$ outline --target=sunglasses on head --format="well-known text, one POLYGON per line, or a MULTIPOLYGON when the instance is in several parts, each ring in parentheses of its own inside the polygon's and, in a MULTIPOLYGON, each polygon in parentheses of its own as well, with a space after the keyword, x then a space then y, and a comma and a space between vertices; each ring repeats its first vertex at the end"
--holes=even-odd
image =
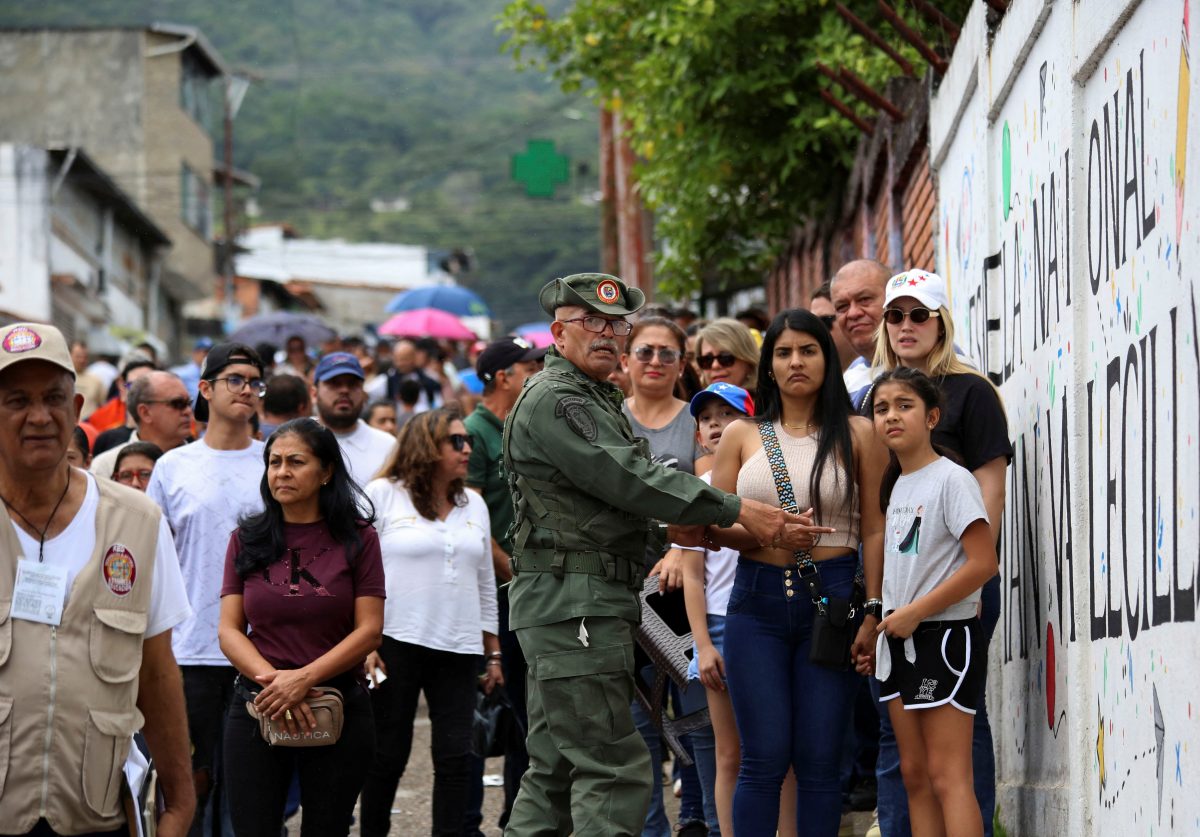
POLYGON ((456 452, 462 452, 467 446, 470 440, 468 435, 462 434, 451 434, 446 438, 456 452))
POLYGON ((915 307, 906 312, 898 308, 887 308, 884 312, 884 320, 891 325, 898 325, 902 323, 906 317, 915 325, 923 324, 931 318, 940 316, 938 312, 922 307, 915 307))
POLYGON ((640 363, 650 363, 656 353, 659 360, 663 365, 671 365, 677 362, 680 357, 680 351, 666 347, 657 349, 647 345, 642 345, 633 349, 632 354, 640 363))
POLYGON ((721 367, 726 368, 732 367, 737 360, 736 356, 730 352, 721 352, 716 354, 708 353, 697 356, 697 363, 701 369, 711 369, 715 363, 721 367))

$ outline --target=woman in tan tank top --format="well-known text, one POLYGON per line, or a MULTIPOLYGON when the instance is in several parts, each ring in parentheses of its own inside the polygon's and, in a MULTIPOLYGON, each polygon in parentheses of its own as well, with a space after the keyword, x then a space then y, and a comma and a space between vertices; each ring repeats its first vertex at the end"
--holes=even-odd
MULTIPOLYGON (((728 685, 742 742, 743 761, 734 798, 733 827, 738 835, 774 834, 781 784, 790 766, 797 777, 797 834, 824 837, 837 835, 841 812, 839 773, 841 749, 858 675, 818 666, 808 661, 815 607, 797 571, 796 550, 810 550, 819 570, 822 592, 829 597, 850 598, 861 542, 868 599, 880 597, 882 576, 882 520, 878 495, 886 454, 868 420, 853 415, 829 331, 812 313, 796 309, 780 313, 765 334, 758 372, 755 419, 737 422, 726 429, 713 469, 713 485, 778 506, 779 500, 756 422, 773 423, 800 511, 808 508, 813 524, 790 526, 781 541, 763 548, 741 529, 707 530, 710 541, 742 550, 727 613, 725 657, 728 685)), ((876 620, 867 616, 854 643, 853 654, 873 654, 876 620)))

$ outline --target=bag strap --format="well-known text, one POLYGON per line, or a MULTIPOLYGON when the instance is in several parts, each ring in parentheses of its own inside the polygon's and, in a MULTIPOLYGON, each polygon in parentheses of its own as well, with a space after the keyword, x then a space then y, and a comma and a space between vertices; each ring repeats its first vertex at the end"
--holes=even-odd
MULTIPOLYGON (((757 425, 765 454, 769 463, 781 507, 786 511, 793 513, 799 513, 792 484, 783 453, 772 422, 768 421, 758 421, 757 425)), ((798 575, 808 586, 813 603, 823 612, 828 601, 822 591, 819 571, 808 550, 797 550, 794 554, 798 575)))

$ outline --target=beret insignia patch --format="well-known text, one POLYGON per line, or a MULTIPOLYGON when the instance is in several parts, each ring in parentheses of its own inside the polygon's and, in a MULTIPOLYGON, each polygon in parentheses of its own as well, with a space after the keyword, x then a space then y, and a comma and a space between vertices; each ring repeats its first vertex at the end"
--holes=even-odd
POLYGON ((588 399, 580 396, 566 396, 557 403, 555 409, 556 417, 565 418, 568 425, 575 433, 589 442, 594 442, 598 437, 598 427, 587 407, 588 399))

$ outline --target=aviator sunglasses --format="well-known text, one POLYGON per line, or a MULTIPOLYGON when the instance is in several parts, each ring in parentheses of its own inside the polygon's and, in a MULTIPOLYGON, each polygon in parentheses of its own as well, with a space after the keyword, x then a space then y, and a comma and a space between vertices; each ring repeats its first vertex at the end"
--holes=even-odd
POLYGON ((721 367, 726 368, 732 367, 737 360, 736 356, 730 352, 721 352, 717 354, 706 353, 698 356, 696 360, 701 369, 711 369, 715 363, 721 367))
POLYGON ((650 363, 657 352, 658 359, 662 365, 671 365, 677 362, 680 357, 680 352, 675 349, 664 347, 655 349, 654 347, 647 345, 642 345, 633 349, 632 354, 640 363, 650 363))
POLYGON ((891 325, 900 325, 907 316, 915 326, 925 323, 932 317, 939 317, 940 313, 921 307, 915 307, 907 312, 897 308, 889 308, 885 309, 883 317, 886 322, 891 325))

